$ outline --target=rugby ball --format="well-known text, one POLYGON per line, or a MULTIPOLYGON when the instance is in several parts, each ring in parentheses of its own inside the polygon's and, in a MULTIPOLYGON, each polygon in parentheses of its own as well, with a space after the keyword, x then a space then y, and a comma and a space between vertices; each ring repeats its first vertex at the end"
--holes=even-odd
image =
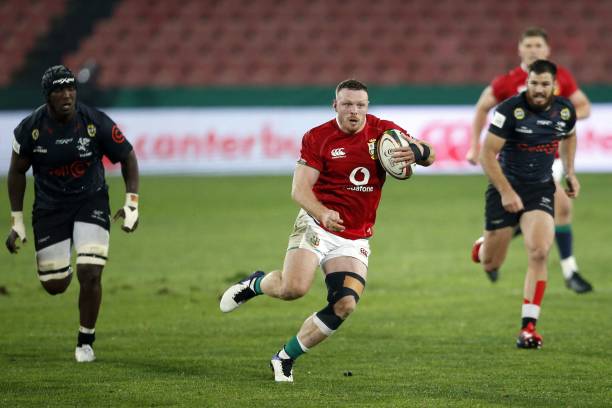
POLYGON ((397 179, 403 180, 412 177, 414 164, 406 167, 402 168, 404 164, 400 162, 396 163, 391 162, 393 151, 396 148, 409 146, 409 142, 405 135, 400 131, 396 129, 391 129, 385 131, 378 140, 377 145, 377 156, 380 163, 383 168, 388 174, 397 179))

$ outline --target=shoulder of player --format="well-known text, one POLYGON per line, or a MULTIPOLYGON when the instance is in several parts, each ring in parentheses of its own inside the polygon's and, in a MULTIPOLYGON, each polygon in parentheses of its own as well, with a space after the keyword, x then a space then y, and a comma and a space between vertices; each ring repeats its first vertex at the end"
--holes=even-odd
POLYGON ((523 106, 525 105, 525 101, 523 95, 525 94, 522 92, 520 93, 512 96, 503 101, 497 105, 496 110, 510 110, 516 107, 523 106))
POLYGON ((524 75, 525 74, 521 67, 519 66, 518 66, 513 69, 497 76, 493 78, 494 79, 490 82, 493 84, 505 84, 509 81, 518 77, 520 77, 524 75))
POLYGON ((571 108, 572 110, 574 109, 574 105, 572 103, 568 98, 558 95, 554 97, 554 103, 561 106, 561 108, 566 107, 571 108))
POLYGON ((18 126, 18 128, 21 128, 25 130, 36 127, 46 113, 46 104, 38 107, 22 120, 18 126))
POLYGON ((338 127, 336 123, 336 118, 326 122, 322 124, 312 128, 305 133, 304 136, 306 138, 314 138, 318 139, 326 136, 338 130, 338 127))
POLYGON ((109 117, 103 112, 95 108, 89 106, 83 103, 77 102, 77 106, 76 108, 78 113, 84 117, 88 121, 90 121, 96 124, 100 124, 109 117))
POLYGON ((573 75, 570 70, 563 66, 559 65, 557 65, 557 76, 561 75, 564 76, 573 77, 573 75))

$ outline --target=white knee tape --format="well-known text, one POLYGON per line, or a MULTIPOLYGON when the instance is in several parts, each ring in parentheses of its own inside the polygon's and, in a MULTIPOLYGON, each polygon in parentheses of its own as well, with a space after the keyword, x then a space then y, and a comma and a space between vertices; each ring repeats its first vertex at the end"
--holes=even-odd
POLYGON ((83 245, 77 248, 77 255, 76 264, 84 264, 105 265, 107 260, 108 252, 108 246, 101 245, 97 244, 90 244, 86 245, 83 245))
POLYGON ((69 276, 72 272, 70 266, 69 261, 63 260, 50 260, 40 261, 39 259, 38 266, 38 274, 40 282, 46 282, 46 281, 63 279, 69 276))
POLYGON ((42 249, 36 252, 38 273, 40 281, 46 282, 44 281, 63 279, 67 277, 71 274, 70 263, 70 240, 68 239, 42 249))

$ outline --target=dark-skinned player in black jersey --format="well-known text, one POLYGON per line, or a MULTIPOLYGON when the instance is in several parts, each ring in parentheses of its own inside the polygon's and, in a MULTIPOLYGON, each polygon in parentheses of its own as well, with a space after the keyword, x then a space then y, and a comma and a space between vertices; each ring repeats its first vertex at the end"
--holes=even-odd
POLYGON ((80 324, 75 352, 76 362, 90 362, 96 360, 92 345, 95 339, 95 327, 100 307, 102 290, 101 277, 108 256, 110 223, 110 204, 102 159, 104 155, 114 163, 120 162, 126 190, 126 203, 115 215, 115 219, 123 218, 122 230, 133 233, 138 224, 138 198, 139 176, 137 159, 132 147, 114 122, 102 112, 77 102, 77 93, 74 74, 66 66, 58 65, 46 69, 41 82, 45 103, 25 118, 14 131, 13 148, 8 175, 8 191, 11 208, 11 228, 5 245, 11 253, 18 253, 17 241, 27 242, 23 214, 23 203, 26 187, 26 171, 33 169, 35 195, 32 216, 38 274, 42 286, 51 295, 62 294, 72 281, 71 250, 75 249, 77 277, 80 285, 79 300, 80 324))
POLYGON ((576 198, 581 188, 574 171, 574 160, 576 148, 576 113, 573 105, 568 99, 554 95, 557 66, 546 60, 537 60, 529 66, 525 91, 502 102, 496 109, 480 155, 481 164, 490 181, 486 194, 484 241, 478 250, 477 257, 487 274, 496 275, 505 258, 516 226, 520 226, 524 236, 528 260, 527 271, 524 284, 521 330, 516 343, 518 348, 541 348, 543 339, 535 330, 547 281, 547 259, 555 236, 554 211, 554 201, 555 185, 552 174, 552 165, 558 148, 565 172, 567 185, 566 194, 571 198, 576 198))

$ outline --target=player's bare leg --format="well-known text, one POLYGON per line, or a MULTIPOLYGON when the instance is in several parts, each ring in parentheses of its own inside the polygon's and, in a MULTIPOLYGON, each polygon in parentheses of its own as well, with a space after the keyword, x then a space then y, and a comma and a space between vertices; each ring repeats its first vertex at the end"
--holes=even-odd
POLYGON ((282 271, 273 271, 267 274, 262 280, 261 285, 261 289, 263 293, 269 296, 286 300, 291 300, 299 298, 305 295, 311 287, 319 261, 317 256, 312 252, 308 250, 299 248, 287 251, 282 271))
POLYGON ((79 301, 80 321, 81 326, 89 328, 94 328, 97 320, 102 296, 102 292, 101 277, 103 266, 99 265, 81 264, 77 266, 77 275, 80 285, 79 301))
POLYGON ((72 274, 71 274, 64 278, 45 281, 40 281, 43 287, 49 294, 54 295, 60 294, 66 291, 72 279, 72 274))
POLYGON ((307 318, 296 335, 288 341, 278 353, 274 355, 270 363, 275 375, 275 381, 280 382, 293 382, 292 371, 293 363, 298 357, 325 340, 338 329, 339 325, 354 311, 357 305, 358 298, 362 293, 367 275, 367 267, 357 259, 349 257, 337 257, 327 261, 323 267, 326 277, 326 284, 329 278, 336 273, 340 274, 342 289, 350 288, 354 294, 348 294, 337 300, 330 301, 329 306, 307 318), (347 274, 346 271, 355 271, 347 274))
POLYGON ((587 293, 592 291, 592 285, 581 276, 576 260, 573 254, 573 235, 571 227, 573 207, 573 201, 565 193, 560 183, 556 182, 555 201, 555 236, 557 244, 562 271, 567 287, 577 293, 587 293))
POLYGON ((528 264, 524 287, 524 297, 522 309, 522 328, 516 345, 521 348, 540 348, 542 344, 542 337, 534 330, 539 316, 541 304, 546 287, 547 279, 547 265, 548 255, 554 239, 554 221, 551 215, 542 211, 537 210, 526 212, 521 218, 521 228, 523 232, 528 258, 528 264))
POLYGON ((109 243, 109 231, 99 225, 78 221, 74 224, 74 246, 77 253, 77 276, 80 284, 79 301, 80 323, 75 354, 76 362, 91 362, 95 360, 95 356, 92 346, 95 340, 95 328, 101 303, 102 293, 101 275, 107 259, 109 243))
POLYGON ((101 303, 102 293, 101 277, 103 265, 77 264, 77 275, 80 285, 79 300, 80 325, 78 334, 77 345, 75 352, 75 357, 78 362, 90 362, 95 360, 95 356, 93 350, 92 345, 95 340, 95 328, 101 303))
POLYGON ((497 281, 498 277, 498 271, 506 257, 509 245, 512 239, 514 232, 514 227, 505 227, 496 230, 484 231, 483 237, 484 239, 479 249, 478 257, 488 278, 493 282, 497 281))
POLYGON ((294 249, 287 251, 282 270, 276 270, 266 274, 262 271, 258 271, 228 288, 223 294, 220 300, 220 309, 224 312, 231 312, 247 301, 258 295, 265 294, 269 296, 286 300, 296 299, 307 293, 312 283, 319 261, 317 256, 310 251, 303 249, 294 249))

